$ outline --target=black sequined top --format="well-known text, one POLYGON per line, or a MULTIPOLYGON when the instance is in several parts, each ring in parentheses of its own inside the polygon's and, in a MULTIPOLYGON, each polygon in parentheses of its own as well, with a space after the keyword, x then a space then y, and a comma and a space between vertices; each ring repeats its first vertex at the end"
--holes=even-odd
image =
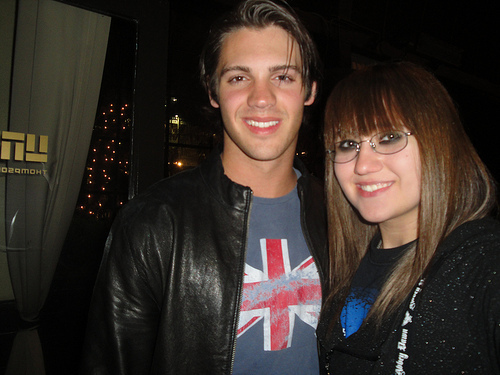
POLYGON ((500 223, 489 218, 465 223, 448 236, 438 250, 438 257, 426 279, 420 281, 398 312, 377 329, 371 323, 365 323, 353 334, 346 339, 338 322, 330 331, 332 311, 336 311, 336 306, 326 307, 320 318, 317 333, 319 343, 321 374, 423 374, 427 375, 466 374, 500 374, 500 223))

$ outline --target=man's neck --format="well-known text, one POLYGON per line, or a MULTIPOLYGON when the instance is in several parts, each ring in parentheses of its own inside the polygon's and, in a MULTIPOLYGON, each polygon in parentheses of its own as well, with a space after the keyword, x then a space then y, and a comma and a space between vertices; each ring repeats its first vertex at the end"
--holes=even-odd
POLYGON ((266 198, 275 198, 286 195, 295 187, 297 180, 297 176, 293 168, 293 156, 270 161, 258 161, 250 159, 236 159, 229 156, 223 152, 221 155, 223 165, 226 176, 236 183, 251 188, 255 196, 266 198))

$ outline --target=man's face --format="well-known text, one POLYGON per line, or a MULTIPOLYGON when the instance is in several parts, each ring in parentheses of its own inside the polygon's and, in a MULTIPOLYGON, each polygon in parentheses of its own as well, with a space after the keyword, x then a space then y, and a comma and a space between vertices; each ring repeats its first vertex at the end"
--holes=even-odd
POLYGON ((220 108, 224 127, 224 154, 229 154, 234 157, 258 161, 270 161, 282 159, 293 158, 297 141, 298 133, 302 121, 304 105, 310 105, 314 102, 315 83, 311 97, 306 100, 301 75, 301 59, 297 44, 283 29, 272 26, 262 29, 253 29, 243 28, 227 36, 222 47, 217 73, 220 77, 217 94, 218 102, 211 98, 212 107, 220 108))

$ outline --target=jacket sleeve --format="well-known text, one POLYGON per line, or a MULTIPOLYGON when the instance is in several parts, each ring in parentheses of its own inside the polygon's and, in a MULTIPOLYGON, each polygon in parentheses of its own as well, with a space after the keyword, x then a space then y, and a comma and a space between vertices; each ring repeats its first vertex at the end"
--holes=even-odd
POLYGON ((158 301, 161 291, 161 273, 159 259, 154 257, 153 249, 157 248, 157 240, 151 232, 151 226, 137 218, 130 219, 130 213, 127 220, 122 214, 115 222, 106 243, 103 259, 95 286, 90 309, 81 367, 81 374, 132 374, 137 375, 149 373, 155 345, 160 311, 158 301))

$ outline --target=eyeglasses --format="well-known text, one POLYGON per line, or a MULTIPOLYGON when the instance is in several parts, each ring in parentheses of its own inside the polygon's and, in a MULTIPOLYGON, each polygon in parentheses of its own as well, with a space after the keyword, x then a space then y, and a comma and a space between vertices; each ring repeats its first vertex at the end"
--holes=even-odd
POLYGON ((357 141, 350 139, 342 140, 334 143, 335 148, 332 150, 326 150, 326 153, 332 157, 334 163, 341 163, 339 164, 350 162, 356 158, 361 148, 361 143, 368 142, 374 152, 385 155, 395 154, 403 150, 408 145, 408 136, 413 135, 411 132, 396 131, 380 132, 369 139, 370 140, 357 141))

